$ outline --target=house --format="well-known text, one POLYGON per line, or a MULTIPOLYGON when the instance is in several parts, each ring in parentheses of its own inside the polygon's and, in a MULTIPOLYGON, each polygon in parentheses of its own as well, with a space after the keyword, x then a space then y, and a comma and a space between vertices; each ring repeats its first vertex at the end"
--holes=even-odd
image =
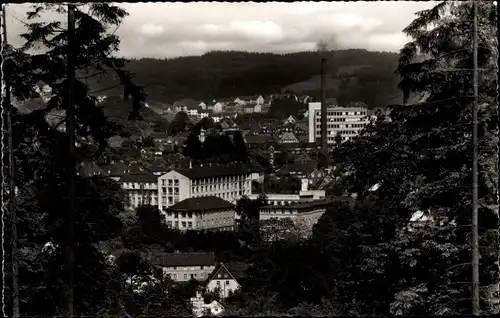
POLYGON ((213 110, 214 113, 221 113, 223 111, 224 107, 223 103, 217 102, 213 105, 212 111, 213 110))
POLYGON ((249 105, 245 105, 243 109, 244 113, 253 113, 255 109, 253 108, 257 105, 253 105, 251 104, 249 105))
POLYGON ((284 144, 282 143, 289 143, 287 144, 293 143, 295 144, 299 142, 299 141, 292 132, 284 132, 278 139, 278 143, 284 144))
POLYGON ((285 119, 283 123, 286 124, 295 124, 296 120, 294 116, 291 115, 285 119))
POLYGON ((202 110, 206 110, 207 108, 207 104, 202 101, 200 101, 198 105, 200 107, 201 107, 202 110))
POLYGON ((175 253, 164 253, 159 255, 149 256, 147 257, 150 262, 157 267, 161 268, 165 276, 169 276, 173 280, 179 282, 185 282, 192 279, 201 281, 205 281, 216 268, 216 263, 214 253, 195 253, 177 252, 175 253))
POLYGON ((262 104, 258 104, 256 103, 254 107, 254 111, 252 112, 258 113, 263 112, 263 108, 262 104))
POLYGON ((198 109, 199 107, 199 102, 193 99, 189 98, 185 98, 185 99, 178 100, 173 103, 173 108, 175 112, 184 111, 187 113, 189 110, 198 109))
POLYGON ((111 164, 107 165, 103 165, 100 167, 104 172, 108 176, 116 181, 118 181, 125 175, 131 172, 130 167, 121 161, 117 161, 119 162, 111 162, 111 164))
POLYGON ((223 231, 233 231, 235 226, 235 205, 216 196, 203 196, 199 197, 188 198, 166 209, 165 212, 166 222, 169 227, 184 230, 200 230, 223 231))
POLYGON ((214 291, 219 290, 220 296, 223 300, 229 296, 233 293, 240 288, 240 285, 236 279, 222 262, 219 265, 208 278, 206 287, 207 291, 213 292, 214 291))
POLYGON ((276 175, 280 177, 289 176, 289 175, 294 176, 301 178, 307 178, 312 183, 317 179, 321 178, 324 175, 317 169, 317 165, 316 161, 312 161, 304 163, 296 163, 289 165, 284 166, 284 167, 277 171, 276 175))
POLYGON ((163 145, 163 146, 167 144, 168 143, 169 137, 167 133, 161 132, 152 132, 149 137, 151 137, 156 145, 158 146, 163 145))
POLYGON ((313 98, 311 96, 305 95, 303 95, 299 97, 298 101, 302 103, 307 104, 312 101, 313 98))
POLYGON ((76 174, 80 176, 87 177, 91 177, 99 175, 106 175, 105 171, 99 167, 93 162, 84 162, 82 163, 81 163, 79 168, 76 170, 76 174))

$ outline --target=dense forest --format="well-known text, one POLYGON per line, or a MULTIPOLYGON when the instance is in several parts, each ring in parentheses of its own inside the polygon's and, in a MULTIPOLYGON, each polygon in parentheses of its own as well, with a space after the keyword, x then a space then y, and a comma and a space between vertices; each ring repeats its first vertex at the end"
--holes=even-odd
MULTIPOLYGON (((176 99, 191 98, 208 101, 216 97, 228 97, 240 95, 266 94, 290 92, 298 94, 306 94, 318 98, 320 86, 320 57, 318 52, 301 52, 288 54, 256 53, 229 51, 213 51, 200 56, 181 57, 169 59, 159 59, 145 58, 128 60, 125 67, 133 73, 138 84, 145 86, 145 91, 148 95, 148 101, 155 101, 163 103, 173 103, 176 99)), ((326 52, 327 62, 327 93, 329 97, 335 97, 342 104, 357 101, 362 101, 369 105, 385 105, 401 101, 401 96, 396 87, 397 79, 394 74, 397 65, 398 53, 372 52, 362 49, 350 49, 326 52)), ((90 83, 91 88, 109 96, 122 94, 119 88, 106 89, 118 85, 118 78, 109 76, 90 83)))

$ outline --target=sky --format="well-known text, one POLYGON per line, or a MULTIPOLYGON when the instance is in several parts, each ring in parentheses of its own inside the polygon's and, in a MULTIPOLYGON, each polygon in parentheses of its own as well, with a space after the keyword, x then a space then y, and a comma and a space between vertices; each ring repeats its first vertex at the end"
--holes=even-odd
MULTIPOLYGON (((116 32, 122 39, 119 55, 126 57, 141 57, 168 58, 190 55, 200 55, 212 50, 240 50, 244 51, 284 53, 315 50, 318 42, 322 40, 327 42, 329 49, 363 48, 372 51, 387 51, 398 52, 409 39, 401 32, 415 17, 415 12, 430 8, 438 2, 418 2, 404 1, 374 2, 307 2, 281 3, 277 2, 259 3, 246 2, 234 3, 201 2, 181 3, 119 3, 129 14, 116 32)), ((20 46, 23 40, 17 35, 25 32, 25 26, 18 20, 25 20, 26 4, 11 4, 7 9, 8 42, 15 46, 20 46)))

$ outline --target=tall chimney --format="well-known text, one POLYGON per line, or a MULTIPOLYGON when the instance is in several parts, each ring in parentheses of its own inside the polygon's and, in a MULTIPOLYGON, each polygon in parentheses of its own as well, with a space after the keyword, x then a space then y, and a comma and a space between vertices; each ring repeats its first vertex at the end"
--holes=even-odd
POLYGON ((326 78, 325 71, 326 63, 326 59, 322 57, 321 62, 321 71, 320 69, 321 75, 321 146, 323 153, 326 153, 328 148, 327 139, 327 112, 325 87, 326 85, 326 78))

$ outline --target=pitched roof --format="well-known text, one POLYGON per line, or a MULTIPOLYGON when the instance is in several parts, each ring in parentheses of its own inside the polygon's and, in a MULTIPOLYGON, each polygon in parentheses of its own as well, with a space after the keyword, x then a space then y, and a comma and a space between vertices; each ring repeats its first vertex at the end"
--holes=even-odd
POLYGON ((210 281, 214 279, 232 279, 236 280, 236 279, 226 267, 224 264, 224 263, 221 262, 218 267, 216 267, 214 271, 208 276, 207 281, 210 281))
POLYGON ((130 172, 130 167, 129 167, 125 164, 121 162, 116 162, 116 163, 108 165, 104 165, 100 167, 104 172, 110 176, 122 176, 130 172))
POLYGON ((218 197, 214 196, 205 196, 203 197, 199 197, 189 198, 182 201, 168 208, 168 210, 175 211, 206 211, 218 209, 233 208, 235 205, 218 197))
POLYGON ((199 102, 193 99, 189 98, 185 98, 185 99, 178 100, 174 102, 173 106, 175 107, 180 106, 185 106, 189 109, 198 109, 199 102))
POLYGON ((275 205, 269 205, 261 207, 261 208, 272 209, 281 209, 285 208, 290 209, 299 209, 297 210, 303 209, 312 208, 320 206, 327 206, 336 201, 347 201, 352 200, 352 199, 346 196, 341 196, 337 197, 333 197, 322 199, 310 201, 296 202, 289 204, 285 206, 275 205))
POLYGON ((270 135, 258 134, 260 135, 249 135, 245 136, 246 142, 249 143, 254 143, 263 144, 269 142, 273 140, 273 137, 270 135))
POLYGON ((194 167, 190 169, 176 169, 174 170, 191 179, 205 178, 209 177, 226 176, 245 174, 250 174, 252 171, 252 167, 245 165, 216 165, 214 166, 206 166, 194 167))
POLYGON ((316 163, 315 161, 311 161, 309 162, 301 163, 297 163, 285 166, 278 171, 276 173, 280 175, 289 174, 293 172, 299 172, 305 174, 309 174, 313 172, 316 168, 316 163))
POLYGON ((121 182, 129 182, 148 183, 156 183, 159 177, 152 174, 146 173, 137 173, 135 174, 127 174, 122 177, 120 181, 121 182))
POLYGON ((214 253, 163 253, 165 254, 156 255, 152 257, 151 262, 155 265, 164 267, 185 266, 212 266, 216 265, 214 253))
POLYGON ((281 135, 279 139, 280 141, 289 140, 296 140, 298 143, 298 140, 296 136, 291 132, 285 132, 282 136, 281 135))
POLYGON ((77 171, 80 175, 86 177, 90 177, 96 175, 104 175, 105 171, 99 167, 94 163, 90 163, 86 162, 81 165, 77 171))

